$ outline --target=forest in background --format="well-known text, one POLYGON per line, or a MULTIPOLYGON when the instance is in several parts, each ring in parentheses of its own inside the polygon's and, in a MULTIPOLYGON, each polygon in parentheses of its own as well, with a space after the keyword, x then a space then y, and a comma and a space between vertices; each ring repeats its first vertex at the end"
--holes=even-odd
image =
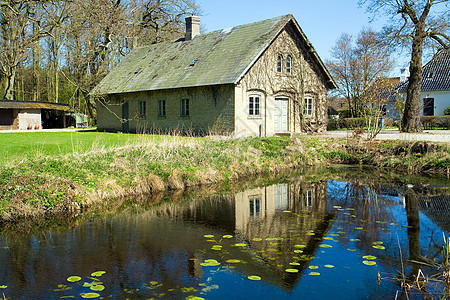
POLYGON ((88 114, 91 118, 95 118, 95 105, 89 96, 90 90, 129 52, 135 47, 147 45, 183 37, 185 29, 185 16, 193 14, 199 14, 200 10, 195 0, 52 0, 48 1, 30 0, 1 0, 0 6, 0 97, 5 100, 40 101, 68 104, 74 111, 88 114))

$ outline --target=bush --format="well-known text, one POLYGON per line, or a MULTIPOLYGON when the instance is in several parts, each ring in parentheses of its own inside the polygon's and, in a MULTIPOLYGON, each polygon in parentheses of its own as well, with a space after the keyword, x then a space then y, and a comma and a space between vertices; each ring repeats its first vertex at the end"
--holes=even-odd
POLYGON ((444 111, 444 115, 448 116, 449 114, 450 116, 450 106, 448 106, 444 111))
POLYGON ((365 127, 365 119, 363 118, 340 118, 338 119, 329 119, 327 129, 328 130, 348 129, 363 128, 365 127))
POLYGON ((450 129, 450 116, 445 115, 447 116, 421 116, 421 122, 424 129, 442 128, 449 129, 450 129))

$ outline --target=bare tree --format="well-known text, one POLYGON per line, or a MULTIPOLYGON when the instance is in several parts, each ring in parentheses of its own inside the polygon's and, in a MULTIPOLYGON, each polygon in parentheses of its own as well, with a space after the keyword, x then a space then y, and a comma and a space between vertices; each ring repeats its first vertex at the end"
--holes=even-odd
POLYGON ((21 62, 25 59, 25 55, 43 36, 48 36, 50 31, 60 22, 60 16, 49 14, 48 8, 55 3, 50 1, 8 0, 0 2, 0 46, 1 50, 0 55, 0 70, 1 74, 5 79, 5 90, 3 98, 10 100, 14 99, 14 86, 17 68, 21 62))
POLYGON ((411 51, 410 72, 410 76, 407 91, 407 97, 403 114, 401 130, 404 132, 418 132, 422 131, 420 120, 420 110, 421 104, 420 97, 422 77, 422 60, 424 44, 428 43, 436 45, 441 48, 449 48, 450 44, 450 34, 449 36, 450 23, 449 0, 360 0, 359 4, 367 5, 367 10, 375 15, 383 13, 385 16, 386 13, 392 17, 389 22, 384 28, 383 32, 384 40, 391 45, 405 47, 409 47, 411 51))
POLYGON ((352 36, 348 34, 343 34, 337 41, 335 46, 332 50, 332 59, 326 62, 328 68, 338 84, 339 88, 337 92, 348 100, 349 107, 349 112, 352 117, 357 117, 363 115, 363 102, 361 97, 366 91, 378 78, 386 75, 392 70, 394 63, 389 51, 379 42, 379 35, 371 29, 362 29, 354 43, 352 36))

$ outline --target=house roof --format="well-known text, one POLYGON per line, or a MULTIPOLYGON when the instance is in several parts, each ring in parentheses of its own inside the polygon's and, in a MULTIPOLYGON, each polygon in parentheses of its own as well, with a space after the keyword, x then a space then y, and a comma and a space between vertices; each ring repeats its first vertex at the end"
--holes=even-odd
POLYGON ((327 86, 334 89, 336 85, 330 74, 292 15, 286 15, 272 19, 198 35, 192 40, 186 42, 182 39, 175 42, 167 42, 136 48, 129 54, 92 90, 91 94, 96 95, 168 89, 225 84, 237 84, 276 37, 288 23, 292 22, 307 45, 315 61, 320 67, 328 81, 327 86))
MULTIPOLYGON (((442 50, 435 55, 423 68, 423 78, 421 86, 421 91, 441 91, 450 90, 450 49, 442 50)), ((408 84, 408 80, 399 86, 399 92, 406 92, 408 84)))
POLYGON ((24 101, 23 101, 2 100, 1 102, 0 100, 0 109, 48 109, 65 111, 69 111, 70 109, 69 105, 65 104, 53 103, 46 102, 24 101))

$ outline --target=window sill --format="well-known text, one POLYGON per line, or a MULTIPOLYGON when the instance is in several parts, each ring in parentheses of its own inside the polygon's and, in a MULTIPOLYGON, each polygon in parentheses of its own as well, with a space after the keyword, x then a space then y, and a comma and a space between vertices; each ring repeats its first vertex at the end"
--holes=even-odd
POLYGON ((261 115, 256 115, 258 116, 248 116, 248 119, 262 119, 261 115))

